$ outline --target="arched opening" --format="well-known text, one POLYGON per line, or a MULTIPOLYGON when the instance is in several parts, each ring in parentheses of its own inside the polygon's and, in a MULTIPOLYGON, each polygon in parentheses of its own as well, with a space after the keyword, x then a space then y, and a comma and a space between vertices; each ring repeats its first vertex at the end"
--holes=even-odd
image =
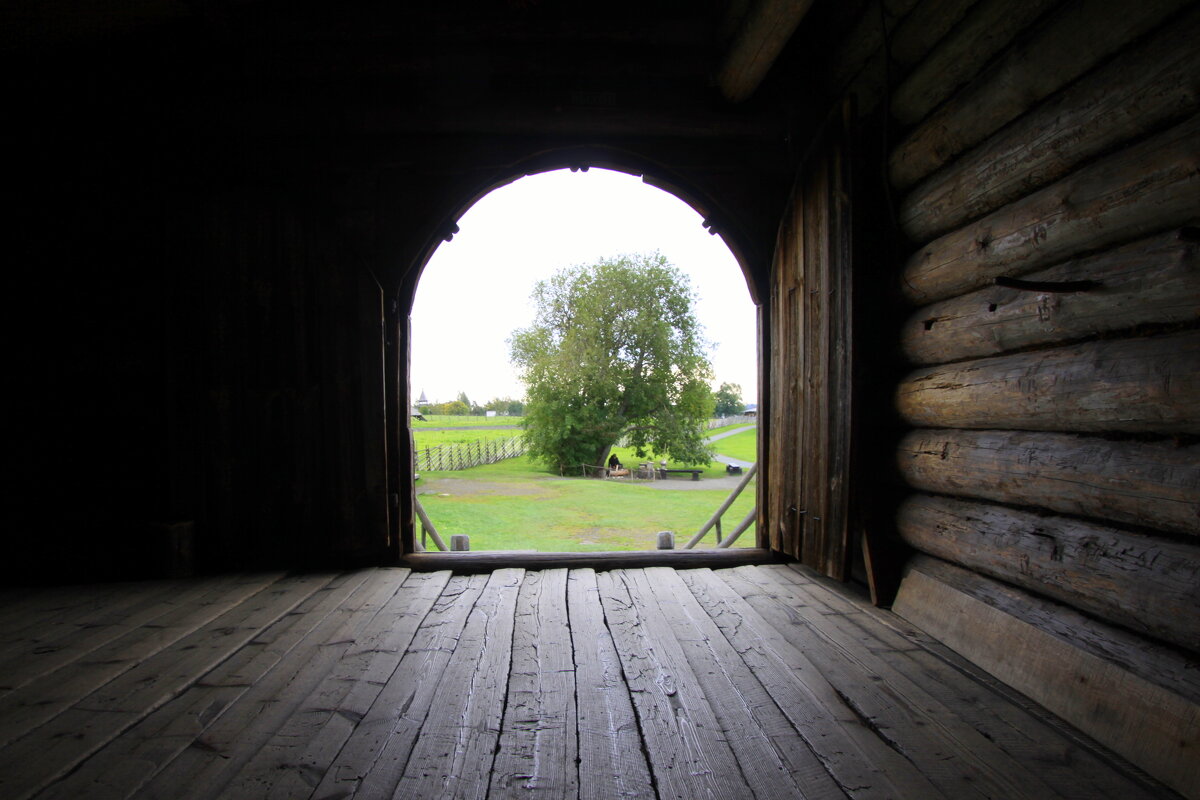
MULTIPOLYGON (((713 547, 756 507, 754 481, 742 479, 759 458, 753 416, 758 405, 758 311, 742 265, 711 221, 678 197, 627 171, 584 169, 548 169, 495 187, 475 198, 426 261, 414 293, 410 319, 408 381, 414 451, 416 542, 433 549, 460 532, 469 535, 471 550, 589 551, 655 549, 659 530, 673 530, 681 547, 708 521, 739 484, 747 487, 698 546, 713 547), (696 298, 695 313, 711 343, 709 384, 727 424, 713 421, 714 435, 735 431, 735 437, 716 447, 718 458, 708 465, 661 463, 665 454, 619 446, 613 452, 622 466, 580 464, 574 474, 527 460, 520 438, 526 391, 510 358, 510 336, 534 321, 530 297, 535 285, 565 267, 594 264, 605 258, 657 252, 686 275, 696 298)), ((756 546, 755 527, 751 521, 735 546, 756 546)))

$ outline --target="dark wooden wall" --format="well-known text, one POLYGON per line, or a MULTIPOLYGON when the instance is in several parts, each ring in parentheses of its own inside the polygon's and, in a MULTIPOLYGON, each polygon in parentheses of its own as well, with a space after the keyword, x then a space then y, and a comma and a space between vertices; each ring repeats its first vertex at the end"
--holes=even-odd
POLYGON ((1188 795, 1200 793, 1197 658, 1200 647, 1200 377, 1200 277, 1196 223, 1200 218, 1199 9, 1186 2, 906 2, 870 3, 835 63, 833 86, 856 97, 864 120, 886 120, 888 197, 902 238, 894 251, 895 302, 910 309, 893 334, 908 368, 892 392, 899 429, 893 459, 902 484, 895 529, 912 551, 895 610, 1188 795))
MULTIPOLYGON (((778 116, 661 112, 657 107, 614 115, 587 92, 537 95, 520 83, 521 110, 465 107, 458 72, 472 65, 447 61, 443 78, 428 75, 419 60, 378 95, 377 57, 368 53, 350 71, 336 36, 321 49, 322 30, 271 29, 268 15, 225 27, 212 20, 63 46, 0 51, 0 61, 16 76, 6 157, 13 260, 5 329, 12 344, 9 494, 4 514, 13 550, 2 571, 9 582, 101 580, 172 572, 395 562, 412 530, 407 404, 407 315, 422 266, 438 244, 454 235, 458 216, 493 187, 546 168, 610 166, 639 174, 690 201, 742 259, 752 291, 764 292, 773 232, 790 178, 789 151, 778 116)), ((543 69, 545 59, 578 63, 556 45, 542 54, 512 56, 513 69, 543 69)), ((627 76, 631 92, 645 92, 645 80, 627 76)), ((493 103, 489 93, 470 93, 470 103, 493 103)), ((439 34, 459 37, 452 23, 439 34)))

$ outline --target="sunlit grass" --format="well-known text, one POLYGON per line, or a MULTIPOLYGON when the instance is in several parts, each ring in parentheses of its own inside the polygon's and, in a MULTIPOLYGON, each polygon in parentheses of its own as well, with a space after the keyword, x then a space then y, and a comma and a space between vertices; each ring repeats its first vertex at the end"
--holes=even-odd
POLYGON ((490 426, 515 427, 519 428, 523 421, 524 417, 506 416, 492 416, 426 415, 424 421, 414 418, 410 419, 413 430, 433 428, 490 426))
MULTIPOLYGON (((558 477, 525 457, 462 471, 423 473, 416 487, 419 500, 444 539, 459 532, 471 535, 471 550, 595 551, 654 549, 657 531, 674 530, 678 544, 686 542, 728 496, 729 488, 666 490, 635 481, 558 477)), ((748 488, 724 517, 724 527, 727 532, 755 505, 754 486, 748 488)), ((738 540, 736 547, 755 546, 753 526, 738 540)), ((715 546, 717 537, 711 532, 702 546, 715 546)), ((723 467, 712 472, 724 477, 723 467)), ((688 477, 668 479, 687 481, 688 477)))
POLYGON ((757 429, 731 436, 713 443, 713 448, 719 453, 745 462, 754 462, 758 461, 757 448, 757 429))

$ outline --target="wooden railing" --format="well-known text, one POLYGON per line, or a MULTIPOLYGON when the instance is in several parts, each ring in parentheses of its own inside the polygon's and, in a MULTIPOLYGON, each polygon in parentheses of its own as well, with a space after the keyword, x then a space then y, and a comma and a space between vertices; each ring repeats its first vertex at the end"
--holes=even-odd
POLYGON ((682 549, 692 549, 702 540, 709 530, 715 529, 718 542, 716 546, 720 548, 728 548, 737 540, 740 535, 754 523, 757 517, 757 506, 754 507, 727 537, 722 538, 721 519, 724 514, 731 506, 750 482, 757 471, 757 463, 750 466, 736 488, 693 537, 686 543, 682 549))

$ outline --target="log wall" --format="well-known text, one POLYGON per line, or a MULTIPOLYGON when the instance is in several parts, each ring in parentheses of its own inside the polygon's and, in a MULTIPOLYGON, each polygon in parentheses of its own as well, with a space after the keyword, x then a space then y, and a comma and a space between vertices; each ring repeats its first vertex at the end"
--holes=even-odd
POLYGON ((895 457, 902 488, 895 530, 916 556, 901 585, 895 609, 1186 795, 1200 798, 1195 752, 1200 740, 1194 686, 1183 687, 1168 673, 1196 669, 1200 641, 1200 296, 1196 227, 1200 214, 1200 7, 1181 0, 959 3, 946 12, 956 23, 914 52, 914 20, 941 3, 923 0, 888 17, 872 6, 844 47, 843 66, 831 87, 858 95, 864 115, 874 113, 887 129, 889 189, 903 248, 894 255, 896 304, 908 309, 895 337, 909 370, 896 382, 892 405, 901 429, 895 457), (1094 692, 1091 678, 1152 684, 1142 693, 1094 692), (1177 712, 1167 726, 1153 718, 1161 703, 1162 694, 1177 712), (863 32, 888 23, 873 55, 863 32), (1081 674, 1069 682, 1056 673, 1067 663, 1081 674), (883 52, 890 70, 871 72, 883 52))

